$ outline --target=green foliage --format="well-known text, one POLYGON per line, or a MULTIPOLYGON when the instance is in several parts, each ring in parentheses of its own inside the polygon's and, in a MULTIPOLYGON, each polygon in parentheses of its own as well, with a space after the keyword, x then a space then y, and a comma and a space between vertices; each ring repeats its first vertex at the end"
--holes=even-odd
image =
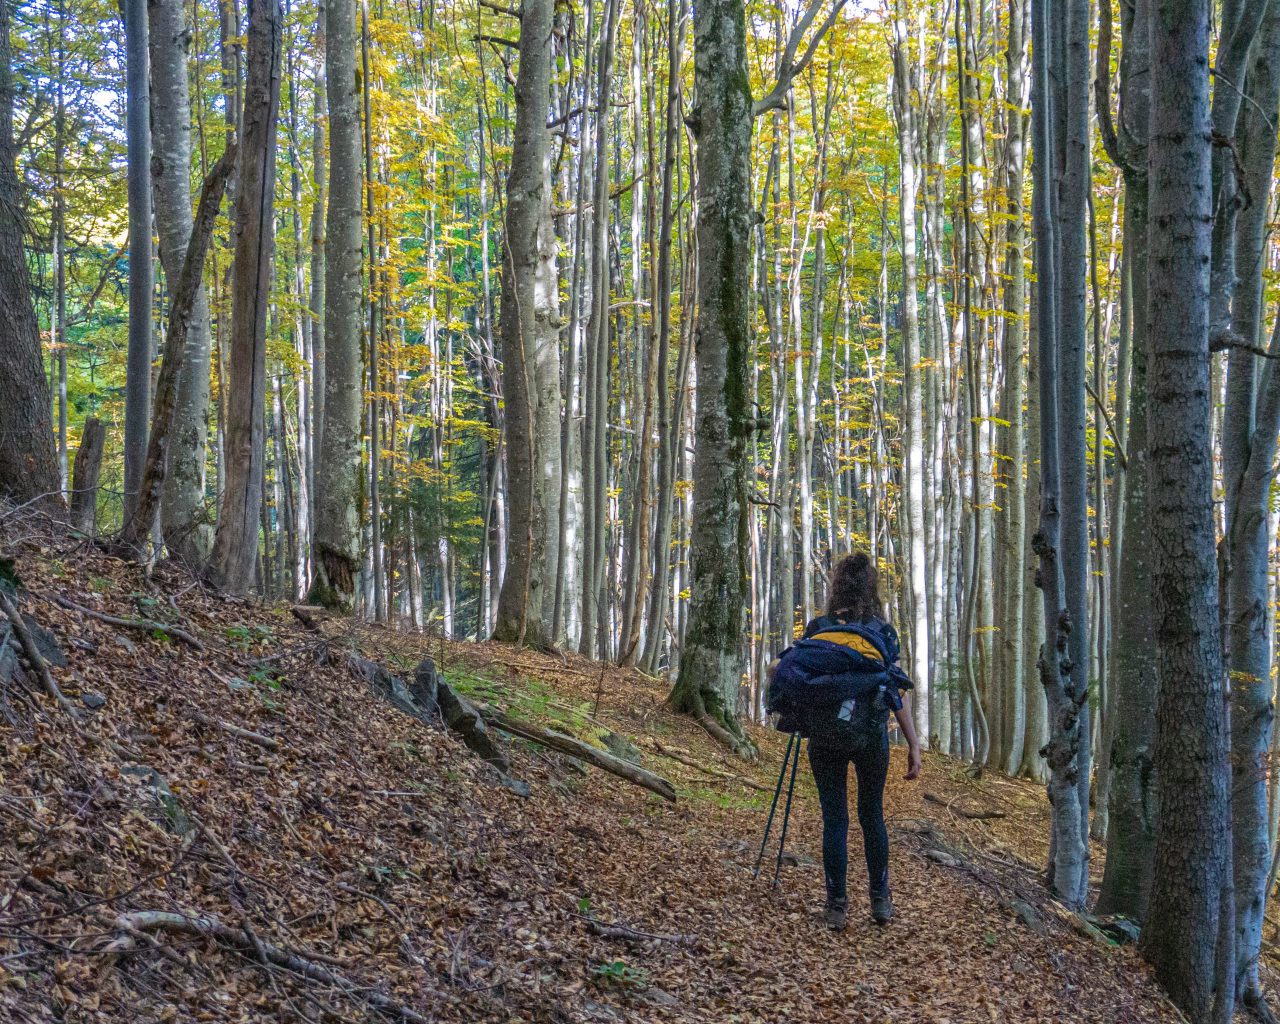
POLYGON ((646 988, 649 984, 648 972, 643 967, 635 967, 622 960, 615 960, 596 965, 592 972, 596 982, 604 987, 613 987, 626 991, 646 988))

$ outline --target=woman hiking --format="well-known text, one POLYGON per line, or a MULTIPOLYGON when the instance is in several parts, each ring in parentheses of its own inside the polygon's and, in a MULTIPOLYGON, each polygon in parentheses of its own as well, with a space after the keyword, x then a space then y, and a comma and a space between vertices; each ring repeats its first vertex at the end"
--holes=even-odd
MULTIPOLYGON (((809 759, 818 791, 823 821, 823 861, 826 889, 825 924, 835 932, 845 929, 848 907, 847 887, 849 810, 847 788, 848 767, 852 762, 857 782, 857 814, 863 835, 872 918, 879 925, 887 924, 896 914, 890 895, 888 871, 888 835, 883 812, 883 799, 889 765, 887 718, 882 705, 881 716, 873 719, 871 739, 855 746, 839 743, 826 744, 821 736, 810 736, 809 759)), ((854 636, 872 644, 887 669, 896 666, 901 652, 895 629, 883 619, 876 566, 866 553, 857 553, 841 558, 832 571, 826 613, 807 624, 804 637, 824 639, 854 636), (840 630, 852 626, 857 630, 851 633, 840 630)), ((917 778, 921 769, 920 747, 912 720, 909 694, 902 700, 890 699, 898 725, 908 745, 907 781, 917 778)))

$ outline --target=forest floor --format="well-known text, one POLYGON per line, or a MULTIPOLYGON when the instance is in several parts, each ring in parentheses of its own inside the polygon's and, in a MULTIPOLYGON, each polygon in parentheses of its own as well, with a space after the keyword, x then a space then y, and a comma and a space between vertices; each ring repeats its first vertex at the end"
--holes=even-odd
POLYGON ((80 726, 0 649, 0 1019, 17 1022, 393 1020, 528 1022, 690 1021, 1148 1022, 1179 1020, 1130 946, 1117 946, 1047 899, 1035 873, 1045 854, 1046 808, 1041 787, 992 775, 971 780, 959 762, 927 753, 921 781, 903 782, 904 759, 896 749, 887 800, 897 921, 878 929, 866 917, 857 829, 851 838, 853 912, 844 935, 823 930, 817 798, 802 768, 779 887, 751 874, 786 738, 755 729, 762 756, 752 765, 727 757, 701 729, 665 709, 663 684, 634 672, 490 644, 461 644, 328 620, 317 637, 281 607, 225 599, 173 566, 150 574, 82 545, 29 538, 14 544, 22 615, 50 632, 67 661, 50 673, 85 721, 80 726), (511 741, 512 774, 532 786, 521 798, 455 738, 394 710, 331 653, 354 649, 405 676, 428 654, 458 690, 589 740, 627 738, 647 768, 672 780, 680 796, 674 805, 621 780, 519 740, 511 741), (153 620, 184 630, 199 647, 171 633, 112 624, 56 602, 57 597, 94 612, 153 620), (152 911, 178 913, 216 936, 174 930, 152 911))

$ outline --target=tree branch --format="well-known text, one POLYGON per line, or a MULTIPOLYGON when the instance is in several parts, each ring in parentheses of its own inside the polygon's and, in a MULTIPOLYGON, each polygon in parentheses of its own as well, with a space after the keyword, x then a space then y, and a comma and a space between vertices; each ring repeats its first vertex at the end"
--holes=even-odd
POLYGON ((137 937, 153 932, 168 932, 201 936, 251 953, 262 962, 286 969, 313 981, 336 987, 355 1000, 362 1000, 388 1016, 400 1018, 415 1024, 427 1024, 429 1019, 373 988, 357 984, 342 975, 315 962, 314 955, 308 957, 283 949, 261 939, 246 927, 234 928, 223 924, 211 914, 189 915, 158 910, 137 910, 121 914, 115 921, 115 928, 122 934, 107 947, 108 952, 125 952, 131 950, 137 937))
POLYGON ((778 79, 768 94, 753 103, 752 114, 758 116, 770 110, 783 108, 794 78, 803 72, 811 61, 818 45, 835 22, 848 0, 834 0, 833 7, 826 19, 813 34, 803 55, 798 62, 793 60, 805 33, 813 23, 824 0, 815 0, 799 19, 789 35, 778 65, 778 79))
POLYGON ((52 595, 52 601, 62 607, 116 627, 151 633, 160 632, 180 640, 197 650, 203 650, 204 646, 195 636, 180 627, 148 619, 118 617, 87 608, 59 595, 52 595))

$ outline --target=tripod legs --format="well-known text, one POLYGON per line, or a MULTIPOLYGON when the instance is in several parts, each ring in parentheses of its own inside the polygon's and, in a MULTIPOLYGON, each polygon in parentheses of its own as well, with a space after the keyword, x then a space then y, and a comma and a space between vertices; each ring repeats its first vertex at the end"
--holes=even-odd
POLYGON ((791 773, 780 836, 773 883, 775 888, 779 883, 780 869, 784 853, 796 776, 798 768, 803 740, 798 737, 791 766, 791 773))
POLYGON ((754 870, 753 877, 759 876, 768 839, 771 832, 781 792, 789 767, 791 770, 791 779, 785 805, 777 864, 775 870, 775 885, 778 876, 789 819, 795 781, 803 739, 797 733, 791 733, 789 739, 781 768, 754 870))

